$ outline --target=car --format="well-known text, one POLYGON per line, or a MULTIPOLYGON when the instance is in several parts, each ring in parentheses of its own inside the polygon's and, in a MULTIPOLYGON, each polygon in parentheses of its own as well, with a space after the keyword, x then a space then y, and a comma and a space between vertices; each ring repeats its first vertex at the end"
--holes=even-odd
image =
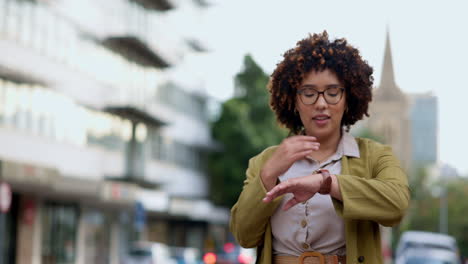
POLYGON ((406 250, 396 259, 395 264, 461 264, 459 256, 454 252, 450 250, 445 249, 421 247, 419 248, 410 248, 406 250))
POLYGON ((234 242, 228 242, 224 244, 224 245, 222 250, 215 254, 216 258, 216 264, 251 264, 255 263, 256 257, 256 250, 252 248, 247 249, 240 246, 234 242))
POLYGON ((459 263, 460 259, 459 250, 455 238, 446 234, 421 231, 407 231, 402 234, 398 243, 395 257, 396 261, 395 264, 418 263, 437 263, 446 264, 459 263))
POLYGON ((448 250, 456 253, 458 255, 459 251, 455 238, 446 234, 430 232, 418 231, 406 231, 401 235, 397 248, 396 255, 397 257, 403 253, 406 250, 410 248, 417 248, 421 247, 430 248, 436 248, 448 250))
POLYGON ((125 264, 177 264, 177 261, 171 258, 170 251, 169 247, 162 243, 140 241, 133 244, 130 248, 125 259, 125 264))
POLYGON ((203 264, 202 257, 200 253, 200 250, 196 248, 186 247, 170 247, 170 249, 171 257, 175 260, 177 264, 203 264))

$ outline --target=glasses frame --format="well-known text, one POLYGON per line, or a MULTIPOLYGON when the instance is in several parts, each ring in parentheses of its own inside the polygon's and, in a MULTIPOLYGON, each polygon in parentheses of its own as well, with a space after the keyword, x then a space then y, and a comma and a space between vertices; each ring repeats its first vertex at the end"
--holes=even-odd
POLYGON ((341 87, 330 87, 321 92, 317 90, 314 88, 298 89, 297 92, 300 96, 299 96, 302 103, 306 105, 311 105, 315 104, 320 96, 321 95, 322 95, 327 104, 334 105, 338 104, 341 100, 343 97, 343 93, 344 95, 345 88, 341 87), (337 88, 342 91, 341 92, 340 97, 336 103, 332 103, 328 102, 327 98, 325 97, 325 93, 330 89, 335 89, 337 88), (302 96, 303 94, 306 89, 311 89, 317 92, 318 94, 314 102, 310 103, 305 103, 303 100, 302 96))

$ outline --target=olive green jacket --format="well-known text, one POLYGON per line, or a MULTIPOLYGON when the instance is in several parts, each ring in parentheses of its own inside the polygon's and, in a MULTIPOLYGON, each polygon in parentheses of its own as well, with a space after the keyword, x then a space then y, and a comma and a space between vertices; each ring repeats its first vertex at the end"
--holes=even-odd
MULTIPOLYGON (((356 138, 360 153, 360 158, 342 156, 342 173, 337 176, 343 201, 332 199, 337 214, 343 218, 345 225, 346 255, 348 264, 361 263, 378 264, 383 262, 381 252, 381 245, 379 225, 390 226, 398 224, 404 215, 409 204, 410 194, 406 175, 401 168, 397 159, 393 154, 390 147, 375 142, 367 139, 356 138)), ((274 146, 266 149, 260 154, 250 159, 243 188, 238 200, 231 210, 230 229, 241 246, 247 248, 257 247, 257 264, 272 264, 272 236, 270 219, 283 197, 279 197, 269 203, 262 202, 266 192, 260 177, 260 170, 278 147, 274 146)))

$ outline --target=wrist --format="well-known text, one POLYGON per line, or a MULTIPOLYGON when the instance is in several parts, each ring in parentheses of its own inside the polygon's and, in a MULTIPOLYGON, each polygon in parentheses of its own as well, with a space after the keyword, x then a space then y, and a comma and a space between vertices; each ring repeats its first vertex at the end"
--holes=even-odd
POLYGON ((322 194, 330 194, 331 189, 332 185, 332 179, 329 171, 325 169, 321 169, 317 171, 317 173, 322 175, 322 179, 321 184, 319 189, 319 193, 322 194))
POLYGON ((332 181, 331 189, 330 192, 330 196, 331 196, 336 199, 340 201, 344 201, 343 200, 339 186, 339 184, 338 180, 337 175, 331 175, 332 181))
POLYGON ((264 186, 267 191, 269 191, 276 185, 278 181, 277 177, 271 176, 271 174, 265 169, 261 169, 260 173, 260 177, 264 186))

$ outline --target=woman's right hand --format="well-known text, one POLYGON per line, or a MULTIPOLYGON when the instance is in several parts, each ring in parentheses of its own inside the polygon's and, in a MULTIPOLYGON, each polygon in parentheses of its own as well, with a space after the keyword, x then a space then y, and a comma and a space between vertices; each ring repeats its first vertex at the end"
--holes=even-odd
POLYGON ((315 137, 310 136, 298 135, 299 136, 294 136, 284 139, 280 145, 263 167, 260 174, 263 183, 268 192, 276 185, 279 176, 288 170, 294 162, 304 158, 312 152, 319 149, 320 144, 315 137))

